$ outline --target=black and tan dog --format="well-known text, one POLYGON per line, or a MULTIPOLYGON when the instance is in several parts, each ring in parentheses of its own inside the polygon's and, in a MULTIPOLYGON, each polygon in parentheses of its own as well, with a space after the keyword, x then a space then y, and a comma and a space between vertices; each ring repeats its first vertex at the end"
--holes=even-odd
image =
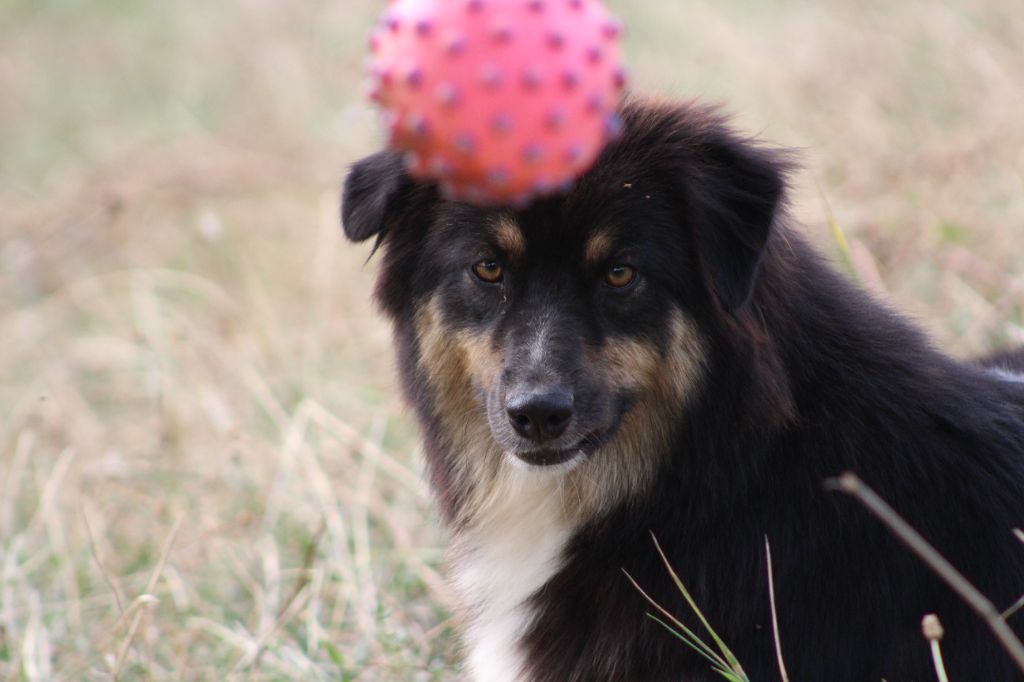
POLYGON ((354 165, 345 185, 343 215, 346 234, 355 242, 375 237, 384 250, 376 297, 394 325, 402 382, 423 429, 431 481, 453 538, 451 579, 462 601, 469 671, 474 680, 719 680, 706 662, 644 615, 650 609, 623 572, 686 623, 693 619, 652 546, 653 532, 710 621, 755 681, 777 679, 764 556, 765 537, 771 541, 782 648, 792 679, 810 682, 933 680, 929 651, 919 632, 922 615, 936 612, 947 629, 943 647, 953 680, 1017 680, 1011 661, 973 614, 857 503, 825 490, 825 479, 853 470, 890 502, 997 605, 1007 606, 1024 592, 1024 548, 1011 531, 1024 523, 1024 387, 1021 356, 992 359, 994 369, 959 362, 935 350, 910 324, 839 276, 788 226, 782 211, 785 159, 736 135, 716 112, 701 106, 634 103, 624 106, 625 133, 573 190, 518 210, 481 209, 443 199, 434 185, 410 180, 395 152, 381 152, 354 165))

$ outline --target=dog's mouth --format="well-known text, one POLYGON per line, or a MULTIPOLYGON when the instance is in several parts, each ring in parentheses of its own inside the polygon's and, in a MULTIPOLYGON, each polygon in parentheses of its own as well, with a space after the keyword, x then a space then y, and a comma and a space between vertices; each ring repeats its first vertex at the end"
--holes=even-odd
POLYGON ((563 449, 554 449, 540 448, 523 452, 516 452, 512 453, 516 458, 529 465, 539 467, 551 467, 566 464, 577 459, 581 461, 590 457, 599 446, 602 439, 596 436, 586 436, 574 445, 563 449))
POLYGON ((544 467, 564 464, 574 458, 584 454, 580 448, 568 448, 563 450, 557 450, 539 449, 521 453, 514 453, 515 457, 532 466, 544 467))
POLYGON ((590 431, 576 431, 576 441, 572 440, 573 436, 563 437, 554 443, 528 449, 521 438, 518 443, 507 441, 508 434, 502 431, 496 431, 495 436, 499 443, 506 437, 504 450, 509 461, 520 467, 566 471, 575 467, 590 459, 599 450, 613 441, 624 416, 632 404, 632 397, 623 395, 616 402, 617 409, 612 412, 611 419, 590 431))

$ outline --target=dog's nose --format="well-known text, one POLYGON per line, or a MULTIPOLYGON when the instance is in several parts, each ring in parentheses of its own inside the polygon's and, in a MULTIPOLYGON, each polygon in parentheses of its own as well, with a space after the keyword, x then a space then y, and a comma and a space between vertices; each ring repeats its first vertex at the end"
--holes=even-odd
POLYGON ((511 394, 506 400, 506 409, 510 422, 517 433, 523 437, 540 443, 557 438, 564 433, 573 415, 573 393, 567 389, 556 388, 537 391, 522 392, 511 394))

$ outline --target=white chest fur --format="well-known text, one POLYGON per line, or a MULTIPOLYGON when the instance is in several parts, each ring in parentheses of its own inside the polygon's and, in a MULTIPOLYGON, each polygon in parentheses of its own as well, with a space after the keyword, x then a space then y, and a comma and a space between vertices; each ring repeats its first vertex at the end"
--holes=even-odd
POLYGON ((453 582, 469 616, 469 625, 466 635, 468 650, 467 668, 471 679, 477 682, 517 682, 523 679, 523 655, 519 641, 535 616, 526 601, 554 575, 561 565, 565 546, 572 532, 563 503, 563 479, 556 475, 519 471, 508 471, 471 526, 464 531, 456 541, 453 582))

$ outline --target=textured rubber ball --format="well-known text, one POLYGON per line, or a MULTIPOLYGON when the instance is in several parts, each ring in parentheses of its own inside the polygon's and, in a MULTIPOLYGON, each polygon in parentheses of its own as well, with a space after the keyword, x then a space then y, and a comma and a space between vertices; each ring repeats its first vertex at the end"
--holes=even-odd
POLYGON ((522 204, 542 194, 563 190, 591 166, 602 149, 623 128, 615 112, 626 81, 620 54, 622 26, 598 0, 393 0, 371 39, 371 96, 385 112, 392 147, 407 152, 408 171, 419 178, 434 180, 453 198, 480 203, 522 204))

